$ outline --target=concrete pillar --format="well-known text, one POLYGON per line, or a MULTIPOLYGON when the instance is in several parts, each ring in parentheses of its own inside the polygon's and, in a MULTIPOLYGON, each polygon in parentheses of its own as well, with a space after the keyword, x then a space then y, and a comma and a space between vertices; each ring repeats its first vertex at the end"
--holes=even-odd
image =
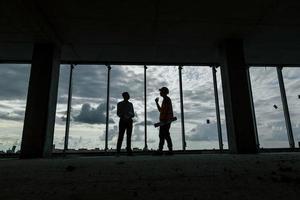
POLYGON ((231 39, 225 41, 222 45, 222 56, 223 60, 221 68, 222 82, 223 86, 225 113, 226 117, 228 140, 229 149, 231 153, 256 153, 257 149, 255 137, 255 129, 253 121, 253 116, 252 114, 250 89, 249 89, 247 68, 244 56, 243 41, 239 39, 231 39))
POLYGON ((35 158, 48 157, 52 154, 53 136, 54 132, 56 108, 59 76, 60 54, 60 48, 53 44, 38 43, 34 45, 30 78, 27 99, 26 111, 25 115, 23 133, 21 148, 21 158, 35 158))

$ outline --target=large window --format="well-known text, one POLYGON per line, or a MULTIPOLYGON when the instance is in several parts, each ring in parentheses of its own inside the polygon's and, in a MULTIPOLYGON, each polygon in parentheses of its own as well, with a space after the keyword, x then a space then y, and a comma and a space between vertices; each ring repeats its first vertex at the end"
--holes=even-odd
MULTIPOLYGON (((77 65, 73 71, 72 98, 71 110, 70 114, 71 118, 68 145, 70 150, 75 149, 100 149, 104 150, 106 137, 107 78, 109 69, 104 65, 77 65)), ((197 66, 183 66, 182 72, 185 122, 185 136, 187 144, 187 149, 218 149, 219 147, 213 79, 211 67, 197 66)), ((250 67, 250 73, 260 148, 274 148, 289 147, 287 132, 278 82, 276 67, 250 67)), ((30 65, 0 64, 1 75, 0 84, 2 88, 0 95, 0 151, 4 152, 12 150, 16 151, 20 149, 30 71, 30 65)), ((115 149, 118 133, 118 123, 119 119, 116 114, 116 104, 123 99, 121 94, 126 91, 130 93, 135 110, 134 126, 132 138, 132 148, 143 149, 145 144, 144 108, 144 66, 111 65, 110 75, 109 120, 108 139, 108 149, 115 149)), ((159 120, 159 116, 154 99, 159 96, 159 88, 166 86, 170 91, 169 95, 172 100, 174 113, 178 120, 172 123, 170 132, 175 150, 182 150, 182 135, 179 82, 179 71, 178 66, 147 66, 147 80, 146 84, 147 102, 147 141, 148 149, 157 149, 159 140, 158 134, 159 130, 152 125, 159 120)), ((68 96, 70 69, 70 65, 61 65, 57 106, 54 142, 56 149, 64 149, 68 96)), ((300 106, 300 91, 298 91, 300 68, 283 68, 283 75, 292 124, 295 142, 300 141, 300 124, 299 120, 300 106)), ((221 123, 224 149, 228 148, 220 70, 218 67, 216 74, 220 108, 221 123)), ((123 143, 123 149, 126 144, 125 137, 123 143)))
MULTIPOLYGON (((118 137, 119 119, 117 115, 117 103, 123 100, 122 93, 127 91, 130 95, 130 99, 129 101, 133 103, 135 114, 133 126, 132 139, 132 148, 137 148, 141 151, 144 147, 144 85, 144 66, 137 66, 111 65, 110 98, 110 103, 111 109, 110 116, 111 120, 109 125, 108 140, 108 147, 112 149, 116 149, 116 145, 118 137)), ((123 139, 122 148, 126 148, 126 133, 123 139)))
POLYGON ((0 85, 1 89, 0 96, 0 152, 14 152, 20 149, 22 134, 24 117, 25 113, 27 94, 30 72, 30 64, 0 64, 0 85))
POLYGON ((289 145, 282 104, 277 74, 276 67, 250 67, 250 73, 252 88, 254 104, 257 124, 259 143, 261 148, 284 148, 289 147, 289 145))
MULTIPOLYGON (((148 149, 157 149, 159 141, 159 128, 154 128, 153 123, 159 121, 159 113, 157 110, 155 102, 155 98, 159 96, 159 102, 161 105, 162 99, 159 94, 159 88, 164 87, 168 87, 169 91, 170 91, 169 96, 172 101, 174 114, 178 119, 177 121, 172 123, 170 130, 174 150, 182 150, 182 138, 180 110, 180 104, 179 81, 179 77, 178 66, 148 66, 147 73, 147 102, 148 130, 148 149)), ((167 149, 167 144, 165 144, 163 149, 167 149)))
MULTIPOLYGON (((159 121, 159 114, 154 100, 159 96, 159 104, 163 103, 159 93, 159 88, 164 87, 168 87, 170 91, 169 95, 172 101, 174 114, 178 119, 177 121, 172 123, 170 131, 173 143, 173 150, 182 150, 183 146, 179 78, 179 66, 146 66, 146 84, 144 81, 145 70, 144 66, 111 65, 110 67, 102 65, 96 66, 77 65, 73 70, 72 87, 72 101, 70 114, 71 118, 68 145, 68 150, 92 150, 90 149, 104 150, 106 146, 106 139, 108 150, 114 150, 116 147, 119 127, 118 126, 119 119, 116 112, 117 103, 123 100, 122 95, 123 92, 129 92, 135 111, 132 139, 132 148, 142 150, 145 146, 145 93, 144 88, 146 85, 147 105, 147 138, 146 142, 148 149, 153 150, 158 149, 159 137, 159 128, 154 128, 153 124, 159 121), (108 71, 110 72, 108 133, 106 138, 106 130, 107 86, 108 71)), ((219 149, 219 142, 216 115, 216 110, 212 68, 200 66, 184 66, 182 71, 185 123, 185 137, 187 145, 187 150, 200 149, 219 149)), ((57 151, 64 149, 64 144, 66 124, 70 69, 70 65, 61 65, 60 75, 54 143, 57 151)), ((221 118, 221 124, 224 148, 228 148, 222 93, 220 71, 218 67, 216 74, 221 118)), ((126 145, 126 134, 123 141, 123 149, 126 145)))
MULTIPOLYGON (((184 108, 186 137, 187 145, 187 149, 219 149, 219 142, 217 124, 215 99, 213 77, 212 68, 207 66, 184 66, 183 69, 182 74, 184 98, 184 108)), ((226 135, 225 129, 224 108, 222 99, 222 93, 219 92, 220 109, 223 115, 221 119, 221 124, 223 128, 223 134, 221 135, 226 135)), ((220 85, 220 74, 217 70, 217 86, 218 90, 221 90, 220 85)), ((226 141, 227 141, 227 137, 221 137, 226 141)), ((223 144, 227 142, 223 141, 223 144)), ((224 147, 227 148, 227 145, 224 147)))
MULTIPOLYGON (((107 81, 108 71, 110 72, 109 103, 109 121, 107 140, 107 145, 109 150, 116 148, 119 127, 118 126, 119 119, 116 113, 116 107, 118 102, 122 101, 122 93, 126 91, 129 92, 135 111, 134 124, 132 138, 132 148, 142 150, 145 146, 145 107, 144 90, 145 84, 144 80, 145 70, 144 66, 111 65, 110 71, 107 66, 91 66, 77 65, 73 71, 72 88, 71 120, 69 133, 68 148, 77 150, 92 149, 98 148, 104 150, 106 141, 106 112, 107 90, 107 81)), ((192 67, 184 66, 182 74, 184 99, 185 125, 185 130, 187 146, 186 150, 201 149, 219 149, 218 133, 216 118, 216 110, 212 72, 211 67, 192 67)), ((158 148, 159 138, 159 128, 154 128, 154 123, 159 121, 159 113, 155 104, 155 98, 159 97, 161 105, 162 99, 159 94, 159 88, 164 86, 169 88, 170 92, 169 96, 172 100, 174 113, 178 120, 172 123, 170 131, 173 142, 174 151, 183 149, 180 101, 179 74, 179 70, 178 66, 147 66, 146 74, 147 116, 147 139, 146 143, 148 148, 154 150, 158 148)), ((56 150, 64 148, 64 142, 66 126, 68 94, 70 70, 70 65, 61 65, 55 132, 54 142, 56 150)), ((219 98, 224 149, 227 148, 227 140, 220 74, 219 69, 216 74, 217 78, 217 87, 219 94, 219 98)), ((126 134, 123 141, 123 149, 126 145, 126 134)))
MULTIPOLYGON (((73 72, 73 83, 71 111, 71 118, 68 145, 68 149, 84 150, 85 149, 104 149, 106 114, 106 99, 107 77, 107 68, 103 65, 76 65, 73 72)), ((65 66, 61 66, 61 69, 59 89, 56 129, 54 142, 59 148, 63 147, 65 123, 66 118, 68 89, 69 73, 70 68, 65 66)))
POLYGON ((188 66, 183 66, 183 78, 184 104, 185 124, 187 145, 187 149, 217 149, 219 145, 218 144, 218 137, 215 106, 214 91, 213 80, 212 75, 212 71, 210 67, 188 66))

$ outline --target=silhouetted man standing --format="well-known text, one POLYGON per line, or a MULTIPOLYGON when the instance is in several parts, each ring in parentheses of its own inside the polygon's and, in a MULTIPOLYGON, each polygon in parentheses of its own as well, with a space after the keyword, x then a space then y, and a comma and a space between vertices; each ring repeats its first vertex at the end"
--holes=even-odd
MULTIPOLYGON (((160 118, 159 116, 160 122, 166 122, 170 121, 173 117, 173 111, 171 99, 167 96, 169 94, 169 90, 167 87, 163 87, 159 89, 160 92, 160 96, 164 97, 161 105, 161 107, 158 102, 159 99, 157 97, 155 100, 157 107, 157 108, 160 113, 160 118)), ((160 125, 159 136, 160 139, 159 144, 159 148, 157 152, 157 155, 162 155, 162 152, 165 139, 167 142, 168 148, 169 150, 168 155, 172 155, 173 153, 173 148, 172 141, 170 135, 170 129, 171 123, 167 123, 161 126, 160 125)))
POLYGON ((134 113, 133 104, 127 100, 131 99, 128 92, 123 92, 122 95, 124 100, 118 103, 117 106, 117 114, 120 118, 119 125, 119 132, 117 144, 117 152, 119 155, 121 148, 123 139, 125 131, 126 129, 127 141, 127 146, 126 148, 128 155, 132 155, 131 143, 132 127, 133 122, 132 118, 134 117, 134 113))

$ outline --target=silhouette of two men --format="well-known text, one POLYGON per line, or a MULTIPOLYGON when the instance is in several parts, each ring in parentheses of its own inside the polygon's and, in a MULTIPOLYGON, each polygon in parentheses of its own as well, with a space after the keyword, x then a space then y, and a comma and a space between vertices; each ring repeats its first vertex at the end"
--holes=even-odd
MULTIPOLYGON (((169 150, 167 154, 172 156, 173 152, 173 148, 172 141, 170 135, 170 128, 171 124, 169 121, 174 117, 173 113, 172 102, 168 95, 170 90, 166 87, 159 88, 160 94, 163 98, 161 106, 158 104, 159 98, 156 98, 155 100, 157 108, 160 113, 159 121, 164 123, 160 126, 159 135, 159 148, 155 155, 162 155, 163 147, 166 139, 169 150)), ((134 113, 133 104, 129 102, 130 96, 128 92, 124 92, 122 95, 124 100, 117 104, 117 114, 120 118, 119 125, 119 132, 117 144, 117 154, 119 155, 121 148, 124 135, 126 130, 127 140, 127 146, 126 148, 128 155, 132 155, 131 142, 132 130, 134 113)))

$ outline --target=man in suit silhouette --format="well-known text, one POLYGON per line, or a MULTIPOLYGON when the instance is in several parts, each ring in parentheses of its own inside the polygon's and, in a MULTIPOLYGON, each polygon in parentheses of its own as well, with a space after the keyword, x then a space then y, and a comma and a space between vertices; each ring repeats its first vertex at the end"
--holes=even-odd
POLYGON ((134 112, 133 105, 130 101, 129 103, 130 96, 128 92, 123 92, 122 95, 124 100, 118 103, 117 106, 117 114, 120 118, 119 123, 119 132, 117 144, 117 155, 121 154, 120 153, 121 148, 124 135, 124 134, 126 130, 127 140, 127 148, 126 146, 127 153, 128 155, 132 155, 131 143, 132 127, 133 122, 132 118, 134 117, 134 112))

